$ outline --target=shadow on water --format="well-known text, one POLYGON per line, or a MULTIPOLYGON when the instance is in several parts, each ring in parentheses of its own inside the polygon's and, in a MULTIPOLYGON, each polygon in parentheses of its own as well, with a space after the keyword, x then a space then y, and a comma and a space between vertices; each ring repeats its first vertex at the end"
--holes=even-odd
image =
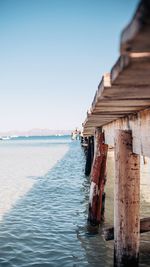
MULTIPOLYGON (((17 203, 13 208, 10 213, 5 216, 3 221, 0 226, 0 266, 15 267, 23 267, 38 266, 43 267, 47 266, 51 267, 64 266, 68 267, 85 266, 95 267, 100 266, 106 267, 113 266, 113 242, 105 242, 100 234, 96 235, 89 235, 87 232, 87 214, 90 179, 84 176, 85 157, 79 142, 71 142, 69 152, 43 177, 32 177, 29 179, 37 179, 37 181, 32 189, 21 199, 17 203)), ((108 192, 109 206, 112 210, 112 199, 108 192)), ((144 267, 149 265, 140 265, 144 267)))

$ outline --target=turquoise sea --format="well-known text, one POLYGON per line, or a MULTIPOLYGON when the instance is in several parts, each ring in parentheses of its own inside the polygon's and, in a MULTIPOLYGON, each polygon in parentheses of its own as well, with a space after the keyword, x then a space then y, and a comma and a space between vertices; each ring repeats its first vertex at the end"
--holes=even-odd
MULTIPOLYGON (((102 228, 98 235, 90 235, 87 231, 86 224, 90 182, 89 177, 84 176, 85 159, 85 155, 79 141, 71 141, 70 136, 53 136, 49 137, 23 137, 0 141, 0 199, 0 267, 56 267, 75 267, 79 266, 98 267, 108 267, 113 266, 113 241, 105 242, 101 234, 102 228)), ((114 161, 113 152, 111 151, 108 156, 106 196, 106 212, 105 216, 106 220, 105 225, 112 225, 113 221, 113 191, 114 169, 114 161)), ((141 182, 141 217, 148 217, 150 209, 150 199, 149 195, 150 183, 150 165, 149 162, 145 167, 142 163, 141 182)), ((150 266, 150 234, 141 234, 140 261, 140 266, 146 267, 150 266)))

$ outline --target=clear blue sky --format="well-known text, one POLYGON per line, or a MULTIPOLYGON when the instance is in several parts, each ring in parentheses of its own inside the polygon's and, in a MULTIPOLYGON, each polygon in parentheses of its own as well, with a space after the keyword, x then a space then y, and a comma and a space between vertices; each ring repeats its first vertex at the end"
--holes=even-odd
POLYGON ((126 24, 130 21, 138 2, 137 0, 127 0, 125 1, 115 0, 21 0, 0 0, 0 131, 7 130, 27 130, 33 128, 71 129, 81 125, 85 118, 87 109, 89 108, 100 80, 103 73, 109 72, 119 55, 119 40, 121 31, 126 24))

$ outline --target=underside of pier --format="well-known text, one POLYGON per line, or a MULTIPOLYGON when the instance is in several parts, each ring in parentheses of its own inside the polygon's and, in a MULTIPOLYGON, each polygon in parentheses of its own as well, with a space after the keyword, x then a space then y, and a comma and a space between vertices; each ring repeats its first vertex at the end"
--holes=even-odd
MULTIPOLYGON (((112 145, 115 149, 115 176, 114 209, 115 213, 114 224, 114 266, 138 266, 140 230, 140 217, 139 213, 140 201, 140 163, 139 159, 140 155, 150 157, 150 0, 142 0, 139 4, 132 20, 128 26, 122 32, 120 44, 120 57, 109 73, 104 75, 99 85, 90 109, 83 124, 83 136, 88 138, 94 136, 96 147, 94 154, 93 164, 91 170, 91 181, 89 218, 93 218, 93 213, 100 214, 99 210, 96 213, 95 209, 101 208, 102 194, 104 189, 105 173, 103 162, 104 154, 106 160, 106 145, 112 145), (103 181, 102 186, 99 185, 103 181)), ((97 223, 99 223, 100 216, 99 215, 97 223)), ((94 224, 96 222, 94 216, 94 224)))

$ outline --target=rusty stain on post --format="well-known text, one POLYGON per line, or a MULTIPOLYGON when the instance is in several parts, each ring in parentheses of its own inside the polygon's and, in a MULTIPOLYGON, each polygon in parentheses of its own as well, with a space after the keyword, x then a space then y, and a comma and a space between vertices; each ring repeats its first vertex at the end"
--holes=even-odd
POLYGON ((108 147, 109 146, 104 143, 104 133, 101 133, 101 132, 98 127, 95 132, 95 150, 93 163, 91 173, 91 185, 90 189, 89 208, 88 221, 91 225, 95 226, 100 224, 102 218, 101 214, 102 210, 102 199, 104 190, 104 186, 106 179, 106 162, 108 147))

